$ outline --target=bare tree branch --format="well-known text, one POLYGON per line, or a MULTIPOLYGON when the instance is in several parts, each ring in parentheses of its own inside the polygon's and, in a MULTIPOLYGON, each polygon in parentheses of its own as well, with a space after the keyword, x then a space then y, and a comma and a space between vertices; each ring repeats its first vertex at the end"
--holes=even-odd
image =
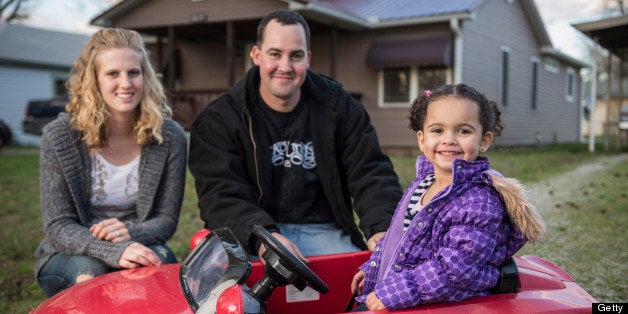
POLYGON ((0 0, 0 22, 8 22, 14 20, 19 20, 24 19, 28 17, 28 13, 24 11, 23 4, 31 0, 0 0))

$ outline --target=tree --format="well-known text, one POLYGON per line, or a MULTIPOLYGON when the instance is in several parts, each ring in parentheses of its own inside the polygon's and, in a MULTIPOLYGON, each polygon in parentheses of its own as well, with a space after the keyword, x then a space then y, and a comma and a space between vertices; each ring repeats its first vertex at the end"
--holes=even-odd
POLYGON ((29 0, 0 0, 0 22, 7 22, 15 20, 22 20, 28 18, 27 7, 29 0))

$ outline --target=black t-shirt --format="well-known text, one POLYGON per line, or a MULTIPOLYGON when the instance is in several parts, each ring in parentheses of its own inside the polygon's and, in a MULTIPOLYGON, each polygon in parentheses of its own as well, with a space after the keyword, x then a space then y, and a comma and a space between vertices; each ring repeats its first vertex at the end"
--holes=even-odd
POLYGON ((317 173, 316 158, 308 121, 307 98, 303 96, 293 111, 286 113, 276 111, 271 108, 258 96, 258 112, 263 117, 270 141, 270 156, 273 167, 272 176, 272 188, 270 194, 270 204, 266 209, 276 222, 293 223, 326 223, 334 221, 333 214, 325 196, 322 185, 317 173))

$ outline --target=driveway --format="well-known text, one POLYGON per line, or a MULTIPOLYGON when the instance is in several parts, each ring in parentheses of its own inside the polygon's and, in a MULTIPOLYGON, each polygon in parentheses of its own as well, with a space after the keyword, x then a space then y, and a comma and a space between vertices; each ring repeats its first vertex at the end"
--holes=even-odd
POLYGON ((531 201, 537 206, 548 227, 548 232, 545 242, 533 245, 527 244, 517 255, 531 254, 540 256, 555 263, 565 270, 586 290, 600 302, 625 302, 628 294, 628 280, 624 280, 628 272, 628 250, 626 245, 628 237, 624 230, 628 224, 628 167, 618 168, 618 164, 628 164, 628 153, 601 157, 590 163, 581 166, 573 170, 537 183, 527 185, 531 201))

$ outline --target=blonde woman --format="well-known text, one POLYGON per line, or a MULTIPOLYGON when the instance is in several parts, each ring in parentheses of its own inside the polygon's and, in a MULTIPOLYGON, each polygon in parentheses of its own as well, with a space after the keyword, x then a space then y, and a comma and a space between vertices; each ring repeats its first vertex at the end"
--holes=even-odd
POLYGON ((96 31, 74 64, 68 86, 71 98, 66 111, 45 128, 41 139, 40 172, 41 208, 45 238, 36 250, 36 277, 41 288, 49 297, 75 284, 115 270, 174 263, 177 259, 165 243, 176 231, 183 196, 187 154, 185 133, 181 127, 170 118, 171 111, 167 104, 162 86, 150 63, 141 36, 135 31, 109 28, 96 31))

